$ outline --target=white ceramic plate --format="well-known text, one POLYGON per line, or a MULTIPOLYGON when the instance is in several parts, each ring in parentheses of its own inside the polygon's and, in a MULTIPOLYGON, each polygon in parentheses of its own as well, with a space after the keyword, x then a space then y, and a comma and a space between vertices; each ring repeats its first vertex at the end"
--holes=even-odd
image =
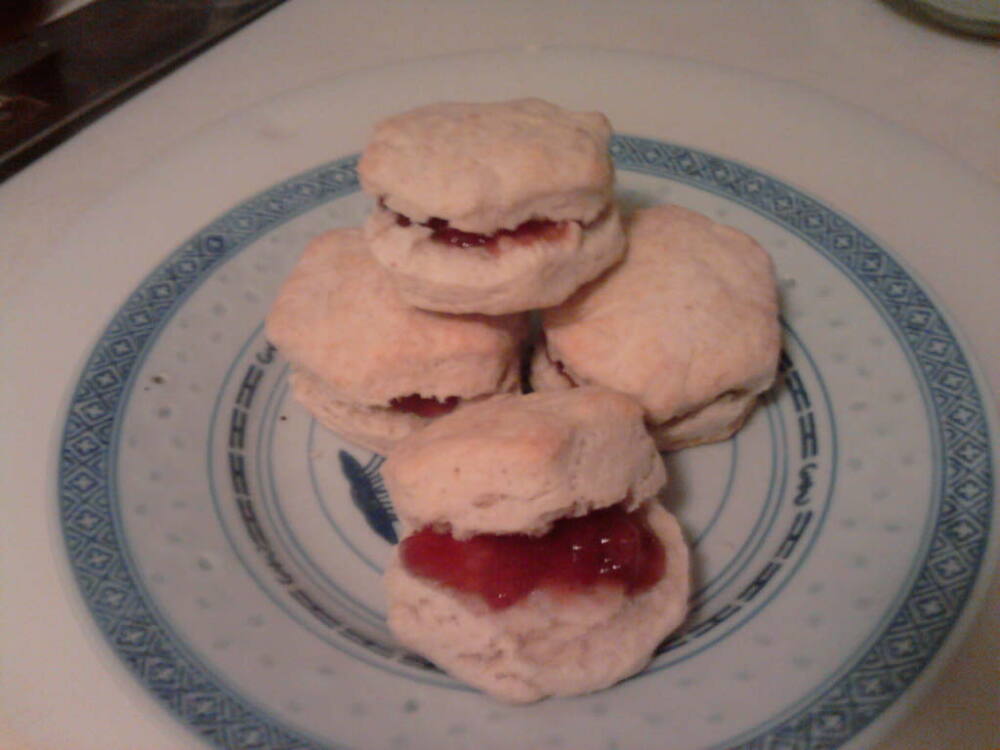
MULTIPOLYGON (((986 386, 948 314, 894 251, 822 198, 829 174, 818 174, 809 194, 772 175, 768 161, 748 165, 683 143, 666 123, 679 98, 729 85, 719 72, 621 56, 561 52, 442 60, 364 75, 293 94, 222 123, 176 153, 92 218, 90 237, 111 258, 136 245, 147 262, 140 281, 101 329, 69 397, 60 442, 59 513, 68 556, 84 599, 112 649, 178 720, 216 746, 229 748, 412 747, 836 747, 863 744, 898 709, 966 617, 995 547, 993 411, 986 386), (621 128, 613 146, 623 203, 679 202, 749 232, 772 252, 780 274, 786 335, 783 383, 735 440, 666 457, 672 476, 671 506, 693 541, 696 577, 693 616, 641 675, 598 695, 513 708, 492 702, 397 647, 386 629, 379 576, 396 533, 375 457, 319 427, 288 395, 287 366, 263 338, 262 321, 276 290, 310 237, 329 227, 360 223, 371 202, 359 193, 354 167, 367 125, 380 115, 435 97, 493 98, 534 92, 572 106, 604 109, 621 128), (152 228, 128 213, 137 200, 163 224, 152 228), (625 76, 637 76, 648 88, 603 90, 625 76), (209 196, 217 183, 221 195, 245 196, 219 211, 209 196), (648 87, 675 87, 670 107, 648 87), (177 233, 186 240, 154 246, 177 233)), ((120 295, 123 273, 109 270, 107 286, 120 295)))

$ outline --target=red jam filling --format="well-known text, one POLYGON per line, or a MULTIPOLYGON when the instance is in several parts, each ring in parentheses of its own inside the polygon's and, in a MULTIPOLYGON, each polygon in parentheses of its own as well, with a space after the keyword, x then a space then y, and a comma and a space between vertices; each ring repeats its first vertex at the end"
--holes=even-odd
MULTIPOLYGON (((558 222, 546 219, 532 219, 522 223, 513 229, 501 229, 490 235, 467 232, 451 227, 447 220, 435 216, 419 224, 432 230, 431 240, 463 248, 483 247, 492 252, 498 252, 498 243, 501 238, 509 238, 517 242, 530 242, 542 240, 555 241, 564 233, 567 222, 558 222)), ((402 227, 407 227, 413 224, 412 220, 402 214, 394 213, 396 224, 402 227)))
POLYGON ((418 394, 413 394, 397 398, 390 400, 390 408, 399 411, 415 414, 419 416, 430 418, 438 417, 451 412, 457 407, 460 399, 456 396, 447 397, 443 402, 433 398, 422 397, 418 394))
POLYGON ((641 511, 628 512, 619 504, 578 517, 558 520, 547 534, 537 537, 520 534, 500 535, 482 534, 460 541, 427 527, 404 539, 400 547, 401 561, 412 574, 432 579, 458 591, 480 595, 493 610, 500 610, 513 605, 537 588, 546 587, 565 590, 581 590, 602 582, 623 586, 628 594, 639 593, 651 587, 662 578, 666 567, 665 550, 641 511))
POLYGON ((563 362, 552 358, 550 353, 546 349, 546 355, 550 363, 554 366, 558 373, 568 381, 573 388, 578 387, 578 384, 574 378, 568 373, 563 362))

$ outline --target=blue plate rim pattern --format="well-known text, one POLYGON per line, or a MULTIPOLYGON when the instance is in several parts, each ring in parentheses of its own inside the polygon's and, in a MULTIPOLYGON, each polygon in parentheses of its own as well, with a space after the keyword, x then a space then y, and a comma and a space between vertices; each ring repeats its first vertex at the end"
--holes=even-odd
MULTIPOLYGON (((871 237, 816 199, 753 168, 702 151, 647 138, 616 135, 611 152, 619 169, 657 176, 713 192, 754 211, 790 231, 828 259, 864 293, 894 333, 922 387, 935 432, 936 468, 933 526, 927 547, 894 611, 832 678, 783 712, 718 747, 839 747, 859 735, 903 695, 936 656, 957 622, 982 571, 993 521, 994 469, 988 398, 949 322, 917 280, 871 237), (893 650, 907 638, 921 645, 915 656, 893 650), (948 563, 959 565, 959 573, 943 573, 948 563)), ((239 748, 252 739, 262 747, 309 750, 335 746, 274 719, 202 663, 172 631, 136 572, 120 522, 116 480, 117 430, 135 373, 174 312, 215 267, 259 237, 302 213, 358 190, 355 155, 305 172, 255 195, 198 232, 148 275, 115 314, 94 345, 73 389, 60 437, 57 488, 60 523, 67 556, 81 596, 113 652, 130 667, 138 680, 184 725, 218 747, 239 748)))

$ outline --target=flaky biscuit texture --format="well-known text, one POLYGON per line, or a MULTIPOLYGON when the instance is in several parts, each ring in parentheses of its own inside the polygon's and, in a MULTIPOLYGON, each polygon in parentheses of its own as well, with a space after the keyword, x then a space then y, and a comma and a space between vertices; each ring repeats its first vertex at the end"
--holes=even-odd
POLYGON ((666 550, 666 575, 649 590, 633 596, 626 595, 620 587, 599 586, 587 593, 559 594, 541 588, 506 610, 494 611, 474 595, 456 593, 443 586, 410 574, 395 556, 385 573, 389 626, 401 644, 417 651, 457 678, 507 702, 524 703, 547 697, 576 695, 602 689, 642 670, 661 641, 681 624, 686 614, 690 575, 688 551, 676 520, 654 500, 646 504, 647 519, 666 550))
POLYGON ((622 258, 625 248, 625 237, 617 208, 612 205, 595 223, 584 226, 570 220, 556 236, 526 240, 502 237, 498 239, 495 250, 479 247, 459 247, 432 239, 430 229, 417 225, 399 226, 391 212, 377 207, 366 221, 365 232, 374 256, 391 277, 402 299, 415 307, 443 312, 500 315, 553 306, 562 302, 583 284, 593 279, 622 258))
MULTIPOLYGON (((381 406, 367 406, 343 400, 320 379, 304 369, 293 369, 290 380, 294 398, 308 410, 322 425, 355 444, 383 455, 389 452, 396 443, 432 422, 433 418, 381 406)), ((493 398, 491 394, 458 402, 456 410, 493 398)), ((507 392, 517 390, 517 384, 513 383, 507 392)))
MULTIPOLYGON (((686 433, 676 444, 704 442, 709 432, 725 433, 722 423, 733 424, 774 381, 781 341, 774 267, 769 255, 748 235, 678 206, 666 205, 637 211, 627 224, 628 247, 626 259, 561 305, 542 312, 548 358, 561 363, 566 374, 578 384, 598 384, 632 395, 642 404, 653 427, 671 424, 707 409, 700 422, 694 419, 684 429, 701 424, 705 435, 686 433)), ((537 389, 560 384, 551 372, 541 372, 532 382, 537 389)), ((543 370, 549 366, 536 355, 535 360, 543 370)))
POLYGON ((445 219, 458 230, 489 235, 500 228, 512 229, 531 218, 568 219, 589 222, 604 210, 610 199, 614 174, 607 148, 612 128, 604 115, 593 112, 572 112, 538 98, 489 103, 445 102, 424 106, 386 119, 378 123, 358 165, 363 189, 381 199, 389 208, 419 223, 434 217, 445 219))
POLYGON ((267 318, 267 337, 292 364, 320 379, 337 400, 364 406, 388 406, 393 399, 413 394, 443 400, 453 396, 469 399, 516 388, 520 381, 520 352, 529 324, 526 316, 447 315, 416 309, 402 301, 384 270, 373 259, 359 229, 337 229, 314 239, 282 286, 267 318))
MULTIPOLYGON (((672 451, 725 440, 735 434, 743 425, 753 410, 761 396, 750 392, 726 392, 701 407, 660 424, 649 424, 650 433, 659 449, 663 451, 672 451)), ((531 357, 530 379, 533 388, 539 391, 563 390, 577 386, 572 378, 554 364, 543 340, 537 344, 531 357)))
POLYGON ((397 444, 381 470, 398 516, 408 530, 430 525, 446 527, 459 539, 479 533, 544 533, 558 517, 576 516, 623 501, 631 508, 658 493, 667 482, 663 462, 643 423, 641 408, 629 397, 600 388, 581 388, 568 391, 497 397, 435 420, 431 425, 397 444))

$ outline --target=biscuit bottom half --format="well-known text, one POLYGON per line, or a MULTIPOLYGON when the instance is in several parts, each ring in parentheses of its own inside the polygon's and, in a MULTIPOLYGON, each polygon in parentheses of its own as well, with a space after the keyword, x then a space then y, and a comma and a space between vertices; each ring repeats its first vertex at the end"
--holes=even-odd
MULTIPOLYGON (((290 378, 293 396, 301 404, 325 427, 354 443, 380 454, 386 454, 395 443, 429 424, 437 416, 425 416, 432 411, 427 409, 411 410, 384 405, 366 405, 346 400, 326 384, 321 378, 302 368, 294 368, 290 378)), ((470 404, 484 401, 498 394, 485 394, 473 398, 459 399, 453 397, 444 401, 455 409, 460 409, 470 404)), ((405 405, 414 398, 412 394, 402 394, 398 401, 405 405)), ((519 386, 515 382, 509 390, 516 390, 519 386)))
MULTIPOLYGON (((707 403, 662 422, 650 423, 648 427, 658 449, 662 451, 678 450, 721 441, 729 439, 741 428, 755 408, 759 399, 759 393, 748 389, 733 389, 720 394, 707 403)), ((586 379, 570 370, 563 362, 553 359, 545 346, 539 344, 532 357, 530 381, 533 389, 539 391, 561 390, 588 384, 586 379)))
POLYGON ((574 221, 563 221, 520 238, 514 232, 497 237, 489 246, 467 246, 435 239, 436 230, 430 226, 413 223, 400 224, 397 213, 377 206, 366 223, 365 234, 375 258, 389 273, 401 297, 410 304, 421 309, 450 313, 479 313, 498 315, 554 306, 562 302, 578 288, 620 260, 625 250, 625 238, 617 208, 612 205, 594 222, 584 225, 574 221))
POLYGON ((498 610, 491 607, 479 595, 463 593, 408 572, 397 551, 385 572, 389 626, 401 644, 425 656, 449 674, 506 702, 525 703, 548 697, 577 695, 605 688, 643 669, 662 640, 681 624, 686 614, 689 591, 689 554, 678 523, 656 500, 643 505, 648 525, 665 550, 665 571, 656 583, 638 593, 628 593, 625 586, 601 584, 579 591, 538 588, 511 606, 498 610))

